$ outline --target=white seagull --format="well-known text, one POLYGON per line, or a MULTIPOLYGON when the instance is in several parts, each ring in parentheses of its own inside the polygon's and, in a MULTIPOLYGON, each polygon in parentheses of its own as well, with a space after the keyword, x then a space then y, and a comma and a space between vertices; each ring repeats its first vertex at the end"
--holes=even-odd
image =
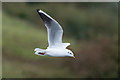
POLYGON ((47 29, 48 35, 48 39, 49 47, 48 45, 47 49, 43 49, 35 48, 34 50, 36 55, 45 56, 45 55, 53 57, 70 57, 75 58, 75 57, 72 51, 68 49, 65 48, 71 44, 69 43, 62 43, 62 39, 63 31, 62 27, 59 25, 59 23, 47 14, 41 10, 39 8, 37 11, 40 16, 44 22, 47 29))

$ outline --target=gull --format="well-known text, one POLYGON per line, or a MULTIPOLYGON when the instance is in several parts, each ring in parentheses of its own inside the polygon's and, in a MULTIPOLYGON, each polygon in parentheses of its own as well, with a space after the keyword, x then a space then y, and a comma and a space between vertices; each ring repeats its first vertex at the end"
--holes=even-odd
POLYGON ((48 15, 48 14, 43 11, 39 9, 37 11, 44 23, 47 29, 48 35, 48 39, 49 47, 48 45, 47 49, 43 49, 37 48, 34 49, 36 55, 43 56, 59 57, 70 57, 75 58, 75 57, 72 51, 68 49, 65 48, 71 44, 69 43, 62 43, 62 40, 63 30, 59 23, 54 19, 48 15))

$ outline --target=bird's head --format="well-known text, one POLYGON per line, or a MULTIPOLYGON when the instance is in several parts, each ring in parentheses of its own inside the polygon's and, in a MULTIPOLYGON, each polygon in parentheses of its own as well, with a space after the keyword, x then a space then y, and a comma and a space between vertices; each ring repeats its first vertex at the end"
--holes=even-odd
POLYGON ((75 57, 72 51, 67 49, 66 50, 66 56, 69 57, 75 58, 75 57))

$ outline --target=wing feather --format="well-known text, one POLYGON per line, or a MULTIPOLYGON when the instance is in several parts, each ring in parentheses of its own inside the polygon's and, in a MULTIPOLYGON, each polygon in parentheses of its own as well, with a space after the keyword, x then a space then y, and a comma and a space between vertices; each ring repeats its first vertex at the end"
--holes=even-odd
POLYGON ((59 23, 47 14, 41 10, 37 10, 38 13, 44 22, 47 29, 48 35, 48 39, 49 47, 58 46, 56 45, 60 46, 61 45, 65 47, 66 46, 63 42, 62 44, 62 40, 63 30, 59 23))

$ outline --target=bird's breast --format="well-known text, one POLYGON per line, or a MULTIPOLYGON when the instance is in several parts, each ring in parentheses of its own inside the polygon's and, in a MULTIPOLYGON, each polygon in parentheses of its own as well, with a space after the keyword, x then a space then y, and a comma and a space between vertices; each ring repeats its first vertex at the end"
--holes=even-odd
POLYGON ((57 49, 54 48, 46 50, 46 55, 56 57, 64 57, 65 55, 65 50, 63 49, 57 49))

